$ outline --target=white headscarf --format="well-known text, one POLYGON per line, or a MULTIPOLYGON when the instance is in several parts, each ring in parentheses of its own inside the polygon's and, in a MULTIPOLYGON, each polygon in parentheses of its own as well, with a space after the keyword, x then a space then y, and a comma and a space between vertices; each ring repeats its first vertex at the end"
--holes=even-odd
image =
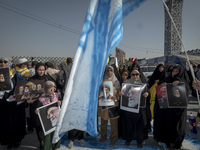
POLYGON ((115 77, 114 68, 111 66, 107 66, 105 70, 104 80, 108 80, 112 81, 113 85, 115 88, 116 89, 120 88, 120 84, 116 76, 115 77), (113 73, 114 74, 110 77, 107 76, 107 71, 109 68, 112 69, 113 73))
MULTIPOLYGON (((11 64, 11 62, 8 58, 4 57, 0 57, 0 60, 4 60, 8 62, 8 68, 11 69, 12 62, 11 64)), ((5 92, 9 93, 7 92, 10 92, 10 90, 6 90, 6 91, 0 91, 0 99, 2 99, 5 93, 5 92)), ((12 80, 11 83, 12 85, 12 80)), ((0 68, 2 68, 1 66, 0 68)), ((13 85, 12 86, 13 88, 13 85)))
MULTIPOLYGON (((9 66, 8 64, 8 68, 11 68, 12 64, 10 60, 6 57, 0 57, 0 60, 4 60, 8 62, 9 66)), ((1 68, 1 67, 0 66, 0 68, 1 68)))

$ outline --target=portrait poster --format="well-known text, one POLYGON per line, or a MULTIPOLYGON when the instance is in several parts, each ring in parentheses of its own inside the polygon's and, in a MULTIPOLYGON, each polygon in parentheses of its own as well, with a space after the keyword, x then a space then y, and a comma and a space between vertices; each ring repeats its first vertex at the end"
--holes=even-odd
POLYGON ((36 109, 39 110, 39 119, 41 123, 43 129, 44 135, 46 135, 54 131, 55 130, 59 115, 60 110, 60 106, 59 106, 57 101, 52 103, 51 103, 47 105, 45 105, 36 109))
POLYGON ((166 85, 159 85, 157 86, 156 87, 156 91, 158 102, 160 109, 163 109, 168 108, 168 94, 166 85))
POLYGON ((99 101, 99 106, 114 106, 115 104, 113 97, 113 86, 112 81, 103 81, 102 85, 100 87, 99 92, 100 90, 98 99, 99 101))
POLYGON ((12 82, 10 77, 9 68, 0 68, 0 91, 12 90, 13 86, 12 82))
POLYGON ((142 84, 141 87, 141 95, 140 104, 140 108, 146 108, 146 97, 143 96, 144 93, 147 92, 147 84, 142 84))
POLYGON ((181 82, 176 86, 175 87, 172 83, 168 84, 167 85, 168 101, 169 108, 186 108, 187 106, 187 97, 185 88, 185 84, 182 82, 181 82))
POLYGON ((122 86, 122 92, 124 92, 124 95, 122 96, 121 97, 120 109, 131 112, 138 113, 139 113, 140 103, 141 96, 142 90, 141 90, 143 85, 139 84, 133 84, 123 83, 122 86))
POLYGON ((38 99, 44 92, 44 85, 45 85, 44 81, 39 80, 35 80, 33 81, 29 81, 17 82, 16 89, 16 101, 20 101, 33 100, 38 100, 38 99))

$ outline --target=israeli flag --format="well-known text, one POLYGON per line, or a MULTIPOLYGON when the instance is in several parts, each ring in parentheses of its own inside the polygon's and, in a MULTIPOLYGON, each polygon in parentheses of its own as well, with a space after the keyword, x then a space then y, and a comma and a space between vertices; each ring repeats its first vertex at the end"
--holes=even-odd
POLYGON ((122 18, 126 16, 133 10, 139 6, 144 0, 123 0, 123 6, 122 4, 122 0, 91 0, 84 24, 78 47, 75 57, 72 69, 64 97, 59 118, 54 135, 53 143, 56 143, 64 134, 64 133, 73 129, 77 129, 88 133, 93 136, 97 136, 97 116, 98 94, 98 90, 103 78, 104 71, 106 66, 107 60, 112 51, 118 44, 122 38, 123 33, 122 24, 122 18))

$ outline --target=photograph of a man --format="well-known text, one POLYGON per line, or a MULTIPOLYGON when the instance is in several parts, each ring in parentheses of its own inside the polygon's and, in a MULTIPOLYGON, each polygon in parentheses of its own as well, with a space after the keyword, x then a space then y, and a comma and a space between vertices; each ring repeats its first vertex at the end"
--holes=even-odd
POLYGON ((33 81, 29 81, 17 82, 16 87, 16 101, 27 101, 31 102, 31 101, 33 102, 39 98, 43 93, 39 93, 37 89, 37 85, 40 85, 40 89, 44 89, 44 81, 39 80, 35 80, 33 81))
POLYGON ((39 111, 39 118, 45 135, 46 135, 54 131, 55 130, 59 115, 60 109, 59 105, 58 107, 58 103, 57 101, 52 103, 51 103, 47 105, 45 105, 39 108, 37 108, 39 111))
POLYGON ((0 68, 0 91, 2 91, 11 90, 13 86, 11 80, 9 70, 9 68, 0 68))
POLYGON ((50 119, 52 126, 52 127, 56 126, 58 118, 59 112, 59 107, 50 107, 47 111, 47 119, 50 119))
POLYGON ((186 94, 185 85, 184 83, 180 83, 176 86, 172 85, 174 84, 169 84, 167 85, 168 97, 168 103, 170 108, 186 108, 187 106, 187 98, 186 94))
POLYGON ((5 80, 4 75, 2 74, 0 74, 0 82, 4 82, 5 80))
POLYGON ((128 107, 136 108, 137 110, 138 106, 138 102, 139 88, 137 88, 131 87, 128 92, 127 94, 128 98, 128 107))
POLYGON ((113 106, 115 104, 113 96, 113 88, 112 81, 104 81, 101 86, 100 89, 98 100, 99 100, 99 106, 113 106))
POLYGON ((18 95, 23 95, 24 93, 24 87, 23 86, 19 86, 19 90, 18 95))
POLYGON ((142 85, 132 84, 127 84, 127 83, 122 85, 122 91, 124 94, 121 98, 121 100, 120 109, 128 111, 137 113, 139 112, 140 104, 141 93, 141 89, 142 85))
POLYGON ((161 108, 168 108, 168 100, 167 87, 164 85, 160 85, 156 87, 157 97, 160 109, 161 108))

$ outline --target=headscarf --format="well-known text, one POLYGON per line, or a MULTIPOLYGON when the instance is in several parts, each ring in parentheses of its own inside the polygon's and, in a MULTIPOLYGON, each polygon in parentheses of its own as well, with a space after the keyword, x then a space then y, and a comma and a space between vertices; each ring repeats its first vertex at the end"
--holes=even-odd
MULTIPOLYGON (((4 60, 8 62, 8 68, 12 69, 11 68, 12 64, 10 60, 8 58, 4 57, 0 57, 0 60, 4 60)), ((8 93, 12 90, 7 90, 5 91, 0 91, 0 99, 2 99, 6 91, 8 93)), ((13 82, 11 82, 11 86, 13 87, 13 82)), ((1 66, 0 68, 2 68, 1 66)))
MULTIPOLYGON (((8 62, 8 68, 12 69, 11 68, 12 64, 10 60, 6 57, 0 57, 0 60, 4 60, 8 62)), ((1 68, 1 67, 0 66, 0 68, 1 68)))
MULTIPOLYGON (((135 65, 137 66, 135 67, 137 67, 140 74, 140 79, 142 82, 143 83, 147 83, 146 77, 145 77, 143 73, 140 69, 140 67, 138 63, 133 63, 129 68, 129 72, 132 72, 135 65)), ((131 78, 130 76, 129 78, 131 78)))
POLYGON ((162 73, 161 71, 160 73, 159 68, 162 66, 164 69, 164 65, 163 64, 159 64, 156 68, 149 80, 149 86, 150 88, 153 84, 154 86, 155 80, 163 81, 162 80, 166 77, 166 73, 165 68, 162 73))
POLYGON ((190 80, 188 75, 185 69, 181 66, 175 66, 172 70, 173 72, 173 69, 176 69, 180 72, 178 74, 173 77, 176 79, 181 79, 179 80, 185 83, 186 90, 189 91, 190 87, 189 89, 189 82, 190 80))
POLYGON ((128 70, 124 70, 121 72, 121 76, 120 85, 123 85, 121 84, 125 82, 124 80, 123 82, 122 75, 125 74, 126 74, 128 78, 129 74, 129 71, 128 70))
POLYGON ((175 81, 184 82, 185 84, 186 91, 189 92, 189 88, 190 90, 189 85, 189 78, 187 73, 185 69, 181 66, 174 66, 172 70, 173 71, 175 69, 177 69, 179 73, 177 74, 173 77, 172 78, 172 74, 171 74, 161 82, 158 84, 161 84, 165 82, 167 83, 171 83, 175 81))
POLYGON ((37 71, 40 66, 44 66, 45 69, 45 64, 41 62, 40 62, 36 64, 35 71, 35 75, 32 77, 30 77, 34 80, 46 80, 47 76, 46 78, 45 72, 43 76, 40 76, 37 71))
MULTIPOLYGON (((138 80, 134 80, 131 78, 127 80, 126 79, 126 83, 135 84, 141 84, 142 82, 139 76, 139 79, 138 80)), ((136 72, 140 75, 140 72, 137 70, 133 70, 131 73, 131 74, 135 71, 136 72)))
POLYGON ((120 88, 120 84, 118 80, 115 75, 114 70, 115 69, 111 66, 107 66, 105 70, 104 79, 104 80, 108 80, 112 81, 113 85, 116 89, 120 88), (109 68, 112 69, 113 73, 114 74, 110 77, 107 76, 107 72, 109 68))

